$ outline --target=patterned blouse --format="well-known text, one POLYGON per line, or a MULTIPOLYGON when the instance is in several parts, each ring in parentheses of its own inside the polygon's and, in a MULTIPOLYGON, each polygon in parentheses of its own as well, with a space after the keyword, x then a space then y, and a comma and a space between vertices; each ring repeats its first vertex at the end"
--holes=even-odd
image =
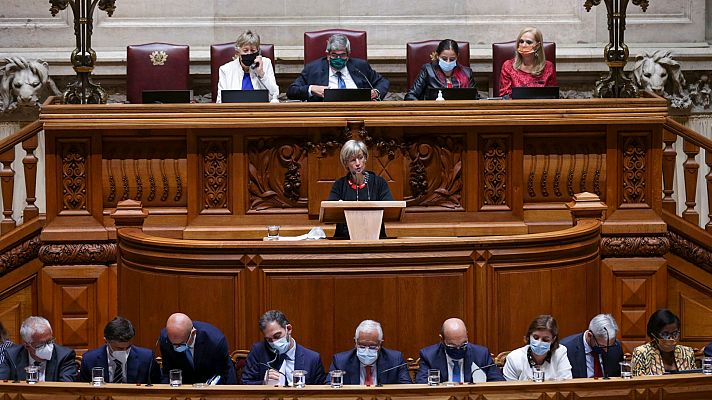
POLYGON ((540 75, 536 76, 529 73, 514 68, 514 59, 510 59, 503 63, 500 75, 500 83, 499 96, 506 96, 511 95, 512 87, 531 87, 554 86, 558 86, 554 65, 549 61, 545 61, 545 66, 540 75))
MULTIPOLYGON (((664 374, 665 370, 661 354, 656 346, 649 342, 634 349, 632 356, 632 373, 634 376, 647 375, 660 375, 664 374)), ((694 350, 690 347, 680 345, 676 345, 674 352, 675 361, 677 368, 681 371, 695 369, 695 361, 694 350)))

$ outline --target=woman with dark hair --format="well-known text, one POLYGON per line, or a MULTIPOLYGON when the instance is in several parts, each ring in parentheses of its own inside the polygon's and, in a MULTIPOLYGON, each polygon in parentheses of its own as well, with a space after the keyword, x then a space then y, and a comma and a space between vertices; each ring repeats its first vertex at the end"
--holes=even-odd
POLYGON ((647 335, 651 338, 650 342, 635 348, 632 355, 632 372, 634 376, 645 375, 661 375, 667 371, 683 371, 695 368, 694 350, 690 347, 677 344, 680 336, 680 319, 668 309, 659 309, 650 316, 647 326, 647 335))
POLYGON ((533 376, 533 370, 535 366, 540 366, 546 380, 553 380, 572 379, 571 365, 568 359, 566 347, 559 343, 558 326, 555 319, 550 315, 539 315, 530 324, 524 339, 526 345, 511 352, 507 355, 503 373, 506 380, 517 381, 531 380, 533 376))
POLYGON ((450 39, 446 39, 440 42, 436 50, 431 56, 432 61, 423 65, 419 74, 412 86, 405 96, 405 100, 423 100, 428 90, 432 88, 438 89, 447 88, 475 88, 476 86, 471 68, 458 64, 457 60, 459 53, 459 47, 456 41, 450 39))
POLYGON ((551 86, 557 86, 556 72, 553 63, 545 59, 545 55, 543 45, 543 35, 541 31, 533 27, 527 27, 521 30, 516 40, 516 50, 513 58, 504 62, 500 74, 500 83, 499 96, 511 96, 512 87, 551 86))

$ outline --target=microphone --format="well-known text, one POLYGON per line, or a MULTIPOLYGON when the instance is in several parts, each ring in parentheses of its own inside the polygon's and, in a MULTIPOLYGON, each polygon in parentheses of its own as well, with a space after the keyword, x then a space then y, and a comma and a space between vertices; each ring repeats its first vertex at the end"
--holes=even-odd
POLYGON ((483 370, 487 368, 489 368, 493 366, 496 366, 496 363, 492 363, 481 367, 478 366, 473 370, 470 372, 475 372, 479 370, 483 370))
POLYGON ((378 377, 378 382, 376 386, 377 387, 382 387, 383 385, 381 378, 381 375, 387 372, 398 369, 404 366, 408 366, 407 362, 404 362, 400 364, 386 369, 382 371, 379 371, 377 375, 378 377))
POLYGON ((353 181, 356 187, 356 201, 359 201, 359 185, 357 177, 358 177, 357 173, 356 172, 352 172, 353 181))
POLYGON ((367 198, 370 202, 370 193, 367 181, 369 176, 368 172, 364 170, 363 174, 364 176, 364 185, 366 185, 367 197, 367 198))
POLYGON ((361 75, 366 81, 371 89, 376 91, 378 95, 375 99, 375 101, 381 101, 380 94, 380 92, 374 88, 374 87, 368 78, 361 70, 354 66, 353 69, 361 75))
POLYGON ((152 365, 154 365, 156 352, 155 351, 159 345, 160 340, 160 336, 159 336, 154 344, 153 350, 154 350, 153 354, 153 358, 149 364, 147 382, 144 386, 149 387, 153 386, 151 376, 152 378, 152 365))
POLYGON ((12 369, 12 372, 14 376, 14 380, 12 380, 12 383, 18 383, 19 381, 18 376, 17 367, 13 359, 12 359, 7 351, 7 348, 3 348, 3 350, 2 350, 6 360, 8 360, 9 363, 12 369))
MULTIPOLYGON (((603 375, 602 379, 606 380, 610 379, 610 378, 607 373, 605 366, 605 355, 602 354, 602 358, 601 367, 603 375)), ((604 325, 603 329, 605 330, 606 334, 607 342, 606 340, 606 345, 607 347, 610 341, 609 333, 606 327, 604 325)), ((607 356, 607 351, 606 354, 607 356)))

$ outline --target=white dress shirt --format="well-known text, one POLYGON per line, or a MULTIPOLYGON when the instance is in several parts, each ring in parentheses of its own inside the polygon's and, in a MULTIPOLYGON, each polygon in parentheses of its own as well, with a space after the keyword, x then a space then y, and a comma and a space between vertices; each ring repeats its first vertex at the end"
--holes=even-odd
POLYGON ((599 361, 603 370, 604 366, 603 363, 603 359, 601 355, 593 354, 592 351, 593 350, 585 339, 585 333, 583 339, 585 354, 586 365, 587 371, 587 377, 594 377, 594 361, 593 356, 599 356, 599 361))
POLYGON ((343 79, 347 89, 356 89, 357 87, 351 75, 347 68, 345 67, 338 71, 335 70, 331 67, 329 67, 330 74, 329 77, 329 86, 328 84, 329 89, 339 89, 338 82, 338 78, 336 72, 341 72, 342 78, 343 79))
MULTIPOLYGON (((503 373, 506 380, 511 381, 524 381, 532 379, 532 369, 527 356, 528 345, 514 350, 507 355, 503 373)), ((571 365, 568 359, 566 347, 560 344, 557 349, 552 353, 551 362, 545 361, 541 366, 545 374, 545 380, 555 380, 572 379, 571 365)))
MULTIPOLYGON (((219 77, 217 89, 217 97, 216 102, 221 104, 221 90, 242 90, 242 84, 244 75, 244 71, 238 58, 221 66, 219 70, 219 77)), ((270 100, 274 100, 278 98, 279 94, 279 88, 276 82, 275 75, 271 60, 265 57, 262 57, 264 75, 261 79, 257 74, 254 69, 249 69, 250 78, 254 89, 258 90, 265 89, 269 91, 270 100)))

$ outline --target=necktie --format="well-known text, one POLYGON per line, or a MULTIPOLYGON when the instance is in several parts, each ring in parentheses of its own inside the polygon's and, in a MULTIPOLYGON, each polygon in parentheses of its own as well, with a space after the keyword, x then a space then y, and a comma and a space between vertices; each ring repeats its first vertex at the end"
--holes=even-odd
POLYGON ((594 353, 590 353, 593 358, 594 373, 593 377, 596 378, 603 377, 603 372, 601 364, 599 358, 598 354, 594 353))
POLYGON ((452 382, 456 383, 460 383, 461 381, 460 374, 461 376, 461 370, 459 361, 455 360, 453 361, 452 374, 452 382))
POLYGON ((365 368, 365 375, 364 384, 367 386, 371 386, 373 385, 372 366, 373 365, 366 365, 365 368))
POLYGON ((189 347, 185 352, 187 359, 191 367, 194 368, 194 363, 192 351, 189 347))
POLYGON ((338 70, 335 74, 337 78, 338 88, 341 89, 345 89, 346 87, 345 81, 343 80, 342 73, 339 71, 338 70))
POLYGON ((115 365, 114 370, 114 377, 113 375, 112 383, 124 383, 123 365, 121 361, 115 359, 114 362, 115 365))

